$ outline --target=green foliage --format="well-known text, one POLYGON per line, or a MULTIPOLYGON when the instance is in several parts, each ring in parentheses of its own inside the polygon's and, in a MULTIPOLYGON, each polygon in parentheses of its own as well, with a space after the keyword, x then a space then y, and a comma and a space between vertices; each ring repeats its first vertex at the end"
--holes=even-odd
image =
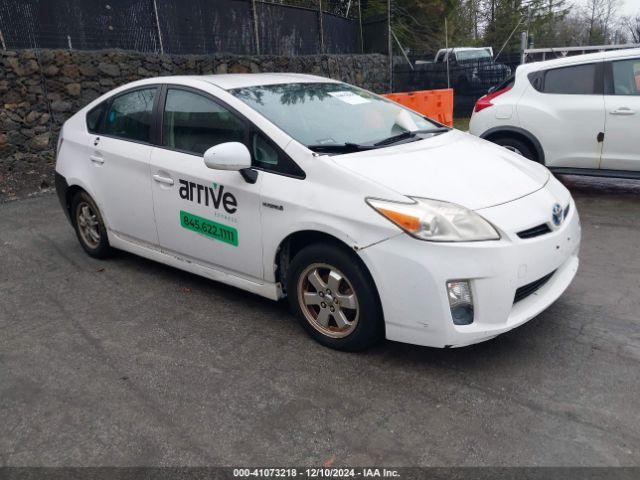
MULTIPOLYGON (((577 10, 569 4, 569 0, 391 0, 390 5, 393 30, 403 47, 413 53, 434 52, 445 46, 445 17, 447 21, 448 46, 492 46, 495 54, 504 47, 503 53, 514 53, 520 51, 521 32, 527 31, 535 47, 548 47, 568 45, 605 43, 610 40, 612 33, 607 34, 607 24, 611 23, 611 18, 602 19, 602 12, 598 18, 591 19, 587 8, 577 10)), ((363 16, 385 18, 389 7, 389 0, 362 0, 363 16)), ((614 0, 588 0, 601 3, 614 0)))

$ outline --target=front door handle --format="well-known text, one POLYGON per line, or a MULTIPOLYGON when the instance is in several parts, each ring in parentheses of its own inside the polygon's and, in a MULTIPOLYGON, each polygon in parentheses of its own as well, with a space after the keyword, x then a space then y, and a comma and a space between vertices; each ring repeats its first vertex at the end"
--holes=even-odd
POLYGON ((169 185, 169 186, 174 185, 174 180, 170 178, 161 176, 156 174, 157 175, 153 175, 153 179, 157 182, 162 184, 169 185))
POLYGON ((102 156, 94 155, 90 155, 90 157, 89 157, 91 161, 97 164, 104 164, 104 158, 100 157, 102 156))
POLYGON ((621 107, 619 108, 611 111, 610 113, 613 115, 634 115, 635 111, 627 107, 621 107))

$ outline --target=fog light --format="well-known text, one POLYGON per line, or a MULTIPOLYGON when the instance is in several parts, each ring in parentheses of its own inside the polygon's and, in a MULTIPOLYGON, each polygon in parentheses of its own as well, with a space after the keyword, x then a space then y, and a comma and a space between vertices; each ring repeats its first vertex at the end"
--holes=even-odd
POLYGON ((454 324, 459 325, 468 325, 472 323, 474 318, 474 309, 472 296, 470 282, 466 280, 447 281, 448 300, 450 305, 451 313, 454 324))

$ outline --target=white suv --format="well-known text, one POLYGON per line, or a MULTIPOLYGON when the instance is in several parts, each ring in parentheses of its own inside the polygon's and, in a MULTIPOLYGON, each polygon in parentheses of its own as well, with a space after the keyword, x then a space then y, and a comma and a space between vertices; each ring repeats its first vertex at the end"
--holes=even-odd
POLYGON ((637 137, 640 132, 640 48, 583 55, 522 65, 517 70, 515 75, 498 86, 477 101, 470 123, 470 133, 503 146, 530 159, 543 163, 554 172, 630 178, 640 178, 640 144, 637 137))

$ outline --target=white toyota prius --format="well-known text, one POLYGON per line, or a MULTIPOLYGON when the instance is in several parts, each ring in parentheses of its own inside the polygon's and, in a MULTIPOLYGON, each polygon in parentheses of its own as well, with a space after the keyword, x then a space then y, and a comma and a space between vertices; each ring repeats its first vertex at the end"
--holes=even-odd
POLYGON ((545 309, 561 295, 576 275, 581 232, 578 213, 568 190, 543 166, 486 141, 443 126, 397 104, 355 86, 319 77, 295 74, 258 74, 154 78, 124 85, 95 100, 65 122, 58 143, 56 174, 57 193, 84 249, 91 256, 104 257, 115 247, 275 300, 285 297, 307 332, 320 343, 337 349, 360 350, 383 338, 432 347, 458 347, 484 341, 523 324, 545 309))

